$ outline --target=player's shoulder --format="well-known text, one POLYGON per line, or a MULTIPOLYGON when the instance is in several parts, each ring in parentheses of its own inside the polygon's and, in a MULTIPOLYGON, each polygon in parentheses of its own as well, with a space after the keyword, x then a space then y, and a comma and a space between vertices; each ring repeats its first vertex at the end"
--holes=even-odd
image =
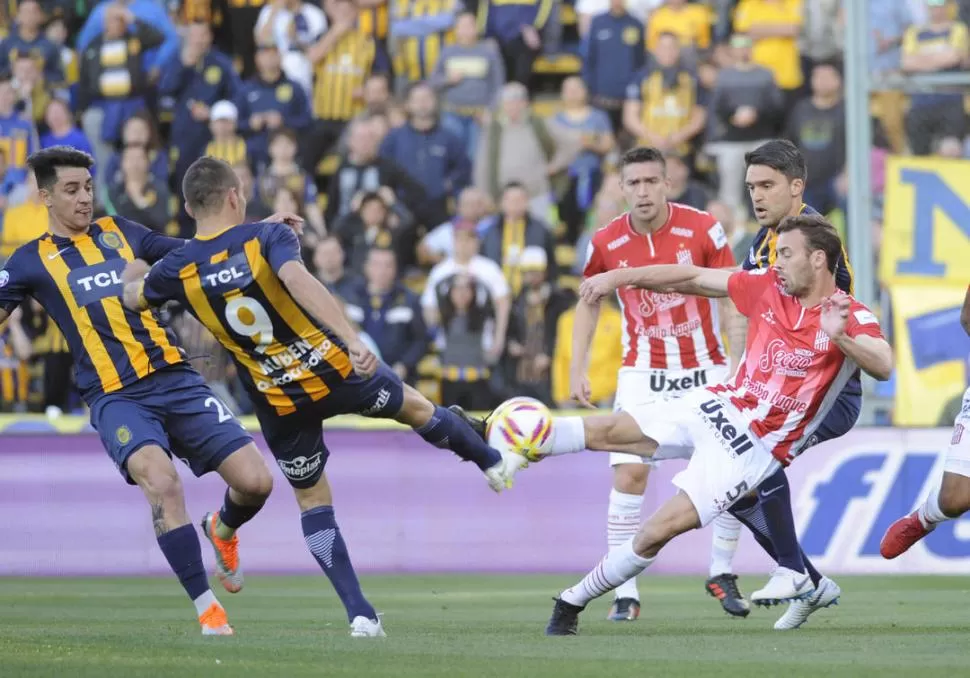
POLYGON ((843 292, 849 300, 850 304, 849 311, 854 321, 860 325, 879 324, 878 316, 865 304, 849 294, 843 292))
POLYGON ((630 239, 629 213, 626 212, 616 217, 607 224, 601 227, 594 232, 590 241, 595 248, 605 251, 609 251, 623 244, 630 239))
POLYGON ((126 235, 141 235, 150 230, 149 228, 132 220, 126 218, 119 215, 105 216, 95 220, 93 223, 103 231, 110 231, 116 229, 126 235))
POLYGON ((49 233, 44 234, 25 243, 16 248, 7 259, 1 268, 4 270, 24 270, 28 268, 35 262, 39 261, 41 242, 50 241, 51 237, 49 233))
POLYGON ((718 221, 711 213, 691 206, 683 203, 673 202, 668 202, 671 212, 670 219, 671 223, 677 225, 696 226, 712 225, 718 221))
POLYGON ((673 202, 669 203, 671 211, 670 220, 671 234, 701 242, 710 240, 715 249, 721 249, 729 244, 727 234, 723 226, 716 217, 709 212, 685 204, 673 202))

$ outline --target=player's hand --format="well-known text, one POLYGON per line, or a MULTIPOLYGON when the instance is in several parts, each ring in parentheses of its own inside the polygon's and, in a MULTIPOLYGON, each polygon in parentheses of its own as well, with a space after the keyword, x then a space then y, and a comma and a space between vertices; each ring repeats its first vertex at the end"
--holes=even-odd
POLYGON ((304 218, 294 213, 285 211, 281 211, 273 214, 263 221, 269 222, 282 223, 288 226, 298 235, 303 235, 305 222, 304 218))
POLYGON ((590 409, 596 409, 591 400, 591 388, 589 380, 586 376, 577 375, 573 375, 570 381, 571 385, 570 399, 576 402, 582 407, 590 409))
POLYGON ((362 341, 358 340, 348 345, 348 351, 354 371, 357 375, 365 378, 369 378, 375 374, 379 363, 376 357, 370 349, 362 341))
POLYGON ((602 298, 616 291, 616 286, 614 278, 610 272, 604 272, 590 277, 584 280, 580 286, 580 296, 587 304, 598 304, 602 298))
POLYGON ((844 335, 851 304, 849 297, 843 293, 836 294, 822 299, 822 309, 820 323, 823 330, 833 341, 839 339, 844 335))
POLYGON ((122 282, 126 284, 140 280, 145 277, 152 267, 145 260, 139 259, 135 259, 128 263, 122 273, 122 282))

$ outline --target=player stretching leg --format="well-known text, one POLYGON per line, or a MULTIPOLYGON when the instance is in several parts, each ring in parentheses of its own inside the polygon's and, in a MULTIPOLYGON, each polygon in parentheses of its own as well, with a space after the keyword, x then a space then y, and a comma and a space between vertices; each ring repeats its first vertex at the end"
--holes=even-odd
POLYGON ((459 415, 436 405, 405 384, 363 344, 328 291, 303 265, 299 242, 291 231, 269 223, 244 224, 246 202, 232 167, 220 160, 204 156, 191 165, 182 181, 187 210, 197 222, 197 236, 182 249, 165 257, 145 275, 145 266, 139 262, 126 269, 125 304, 132 309, 142 309, 176 299, 212 332, 233 358, 254 405, 267 444, 297 496, 305 542, 344 603, 354 636, 384 636, 384 629, 372 605, 364 597, 334 515, 333 502, 324 469, 329 453, 320 434, 322 421, 338 414, 351 413, 396 420, 411 427, 430 444, 451 450, 483 471, 490 487, 499 492, 510 484, 517 457, 492 450, 459 415))
MULTIPOLYGON (((238 528, 258 512, 272 489, 272 477, 250 436, 187 362, 171 331, 149 311, 134 313, 122 307, 122 270, 136 257, 153 263, 185 241, 166 237, 119 217, 91 221, 94 199, 90 169, 93 157, 62 145, 34 153, 27 161, 48 211, 49 233, 16 249, 0 273, 0 322, 30 295, 41 304, 63 333, 74 359, 78 387, 91 412, 91 421, 113 461, 128 482, 139 486, 147 498, 159 547, 195 606, 204 635, 232 634, 225 611, 209 588, 197 534, 186 509, 181 482, 170 457, 182 458, 197 476, 216 470, 228 484, 220 516, 226 524, 238 528)), ((235 540, 221 542, 220 559, 225 587, 231 591, 243 586, 235 540)))
MULTIPOLYGON (((955 419, 953 435, 947 451, 941 482, 933 488, 922 505, 909 515, 899 519, 891 525, 882 539, 880 549, 882 556, 887 559, 893 559, 902 554, 928 534, 940 523, 958 518, 970 509, 970 389, 966 390, 963 398, 961 411, 955 419)), ((968 288, 961 312, 960 321, 964 330, 970 336, 970 288, 968 288)))
MULTIPOLYGON (((674 293, 661 293, 629 287, 618 290, 618 298, 624 317, 623 360, 613 409, 646 404, 727 380, 729 373, 726 352, 721 341, 717 301, 674 293)), ((668 187, 665 161, 661 152, 652 148, 635 148, 622 157, 620 182, 629 210, 595 233, 589 246, 584 274, 585 278, 611 270, 655 264, 693 264, 709 268, 733 267, 735 263, 723 226, 707 213, 665 200, 668 187)), ((641 522, 641 506, 651 463, 640 456, 613 452, 609 455, 614 477, 607 519, 608 546, 619 546, 636 534, 641 522)), ((571 370, 572 397, 583 406, 591 408, 588 369, 589 351, 599 314, 599 305, 578 301, 571 370)), ((616 621, 634 621, 640 614, 640 600, 635 578, 616 588, 614 604, 607 618, 616 621)), ((724 604, 733 615, 746 616, 750 611, 746 601, 736 596, 724 604)), ((725 319, 734 310, 729 303, 725 319)), ((733 582, 723 583, 728 590, 733 582)))
POLYGON ((823 419, 837 394, 860 367, 879 380, 889 379, 893 356, 874 315, 863 305, 837 289, 834 273, 843 246, 835 229, 817 216, 787 218, 778 228, 777 258, 771 269, 735 272, 689 266, 658 266, 603 273, 584 282, 580 293, 590 304, 624 285, 717 297, 728 295, 750 322, 744 359, 731 383, 707 387, 679 398, 602 416, 555 418, 551 455, 590 450, 622 450, 656 459, 689 457, 688 467, 673 479, 680 491, 647 520, 633 539, 613 549, 584 579, 558 596, 546 633, 550 635, 572 635, 577 632, 578 616, 588 603, 648 568, 668 541, 688 530, 709 524, 722 512, 793 460, 800 441, 823 419), (829 342, 816 341, 824 334, 829 342))

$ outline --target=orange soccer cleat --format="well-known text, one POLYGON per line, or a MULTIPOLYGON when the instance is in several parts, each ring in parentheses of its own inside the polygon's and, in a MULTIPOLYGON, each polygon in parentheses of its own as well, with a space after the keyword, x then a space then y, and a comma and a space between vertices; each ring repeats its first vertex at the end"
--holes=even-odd
POLYGON ((212 545, 215 553, 217 564, 216 574, 227 591, 231 593, 237 593, 242 589, 244 580, 238 553, 238 545, 239 541, 236 535, 229 539, 223 539, 218 536, 215 529, 218 519, 218 512, 206 514, 202 522, 202 528, 205 535, 212 545))
POLYGON ((212 603, 203 614, 199 616, 199 620, 202 630, 202 635, 234 635, 234 629, 229 625, 225 609, 217 603, 212 603))

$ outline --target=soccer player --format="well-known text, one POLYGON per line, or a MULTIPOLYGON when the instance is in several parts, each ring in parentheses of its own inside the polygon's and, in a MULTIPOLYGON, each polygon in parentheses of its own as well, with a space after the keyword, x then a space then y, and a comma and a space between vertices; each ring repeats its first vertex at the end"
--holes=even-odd
POLYGON ((816 215, 786 218, 776 229, 776 258, 771 268, 737 272, 680 265, 609 271, 584 281, 580 293, 590 304, 626 285, 714 297, 728 296, 749 320, 745 356, 731 382, 694 391, 672 400, 628 408, 610 415, 554 418, 551 454, 575 453, 584 449, 624 451, 655 459, 690 458, 687 468, 673 479, 680 491, 647 520, 634 538, 611 550, 587 576, 558 596, 546 633, 550 635, 575 635, 579 614, 588 603, 643 571, 653 562, 664 545, 679 534, 707 524, 794 459, 801 444, 817 428, 834 404, 835 397, 860 367, 878 380, 890 378, 893 354, 872 311, 836 287, 836 262, 843 256, 841 240, 833 227, 816 215))
MULTIPOLYGON (((727 380, 729 373, 727 352, 722 344, 716 300, 665 292, 655 292, 628 287, 618 290, 618 299, 624 316, 623 361, 619 374, 614 410, 647 403, 727 380)), ((693 264, 714 269, 736 266, 723 226, 710 214, 667 200, 666 161, 659 150, 642 147, 627 152, 622 158, 620 180, 624 196, 631 209, 595 233, 588 248, 584 278, 608 271, 654 264, 693 264)), ((609 461, 614 473, 607 518, 607 537, 610 548, 620 545, 636 534, 641 522, 641 506, 650 468, 648 460, 633 454, 610 453, 609 461)), ((599 305, 580 300, 577 305, 571 369, 572 396, 582 405, 591 408, 588 374, 589 351, 599 314, 599 305)), ((635 578, 616 588, 614 604, 607 618, 616 621, 634 621, 640 614, 640 600, 635 578)), ((750 611, 746 601, 733 598, 732 614, 747 615, 750 611)))
POLYGON ((187 210, 197 223, 197 236, 182 249, 165 257, 145 275, 145 266, 136 263, 126 272, 125 303, 130 309, 143 309, 176 299, 205 325, 232 355, 254 404, 266 442, 294 491, 302 513, 302 526, 307 546, 330 579, 345 606, 355 636, 384 636, 384 630, 372 606, 363 595, 335 519, 332 499, 324 468, 329 454, 321 435, 321 421, 344 412, 391 419, 410 426, 433 446, 452 449, 462 459, 474 462, 484 473, 491 488, 498 492, 510 484, 515 462, 489 447, 459 414, 434 405, 375 358, 350 325, 335 299, 303 265, 299 242, 290 231, 268 223, 244 224, 246 202, 236 175, 226 162, 205 156, 192 164, 182 181, 187 210))
MULTIPOLYGON (((881 542, 880 549, 882 556, 887 559, 893 559, 902 554, 928 534, 940 523, 958 518, 970 509, 970 387, 964 394, 961 410, 955 420, 953 433, 944 464, 942 479, 931 491, 924 502, 912 513, 897 520, 888 529, 881 542)), ((965 332, 970 336, 970 286, 968 288, 959 319, 965 332)))
MULTIPOLYGON (((260 510, 272 488, 272 477, 251 437, 186 360, 171 331, 150 311, 135 313, 122 307, 122 272, 127 263, 137 258, 153 263, 185 241, 163 236, 117 216, 91 221, 94 198, 90 169, 94 161, 90 155, 67 146, 54 146, 31 155, 28 162, 48 212, 49 232, 17 249, 0 272, 0 322, 31 296, 39 302, 64 334, 75 362, 77 385, 91 412, 91 420, 112 460, 128 483, 138 485, 147 498, 159 547, 196 608, 203 635, 232 635, 225 611, 209 587, 202 559, 200 542, 185 505, 182 486, 171 458, 176 455, 198 476, 214 470, 229 484, 218 521, 237 530, 260 510)), ((213 540, 222 580, 228 591, 237 591, 243 584, 235 539, 213 540)))

